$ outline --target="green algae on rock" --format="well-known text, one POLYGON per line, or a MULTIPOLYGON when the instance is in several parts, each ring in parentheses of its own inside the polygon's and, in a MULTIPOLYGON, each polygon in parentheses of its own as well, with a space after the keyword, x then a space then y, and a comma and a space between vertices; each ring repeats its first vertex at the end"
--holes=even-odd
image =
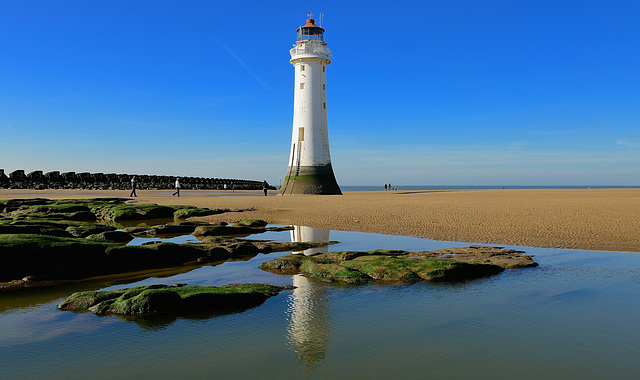
POLYGON ((247 219, 234 222, 229 225, 225 222, 221 222, 220 224, 211 224, 198 226, 192 233, 196 237, 201 238, 209 236, 245 236, 270 231, 283 231, 293 229, 289 226, 283 227, 267 227, 268 223, 266 221, 257 219, 247 219))
POLYGON ((229 212, 234 210, 200 208, 193 206, 163 206, 155 204, 127 204, 128 199, 122 198, 67 199, 57 200, 52 200, 41 198, 33 199, 16 199, 0 201, 0 212, 8 214, 14 219, 32 219, 89 221, 102 220, 115 222, 121 221, 170 218, 183 219, 195 216, 203 216, 229 212))
POLYGON ((103 220, 118 222, 117 221, 135 220, 154 219, 172 218, 177 208, 166 206, 162 206, 155 204, 142 204, 138 205, 128 204, 116 204, 100 207, 95 209, 96 216, 103 220))
POLYGON ((123 229, 123 231, 134 236, 141 237, 164 235, 177 235, 192 234, 196 228, 200 226, 209 225, 208 223, 204 222, 180 221, 165 224, 142 227, 128 227, 123 229))
POLYGON ((96 234, 93 234, 86 237, 87 240, 96 241, 108 242, 119 243, 127 243, 134 239, 130 234, 122 231, 104 231, 96 234))
POLYGON ((267 225, 268 224, 266 221, 258 219, 243 219, 232 224, 235 225, 246 227, 263 227, 267 225))
POLYGON ((193 206, 176 206, 180 208, 176 210, 172 216, 176 219, 186 219, 191 217, 202 216, 206 216, 228 212, 233 211, 229 209, 218 209, 200 208, 193 206))
POLYGON ((154 285, 107 291, 91 291, 74 293, 59 305, 57 309, 69 311, 90 311, 98 315, 125 315, 136 316, 161 313, 176 313, 197 310, 209 310, 231 306, 258 306, 268 298, 278 294, 284 290, 292 290, 293 286, 278 286, 266 284, 233 284, 218 287, 206 286, 154 285))
POLYGON ((492 247, 470 246, 472 247, 426 252, 412 252, 396 250, 380 250, 365 252, 333 252, 309 256, 292 254, 259 264, 261 269, 283 274, 300 274, 326 282, 363 283, 371 281, 403 282, 430 281, 456 281, 482 277, 497 274, 506 269, 513 269, 537 266, 530 256, 519 251, 503 249, 499 247, 492 247))

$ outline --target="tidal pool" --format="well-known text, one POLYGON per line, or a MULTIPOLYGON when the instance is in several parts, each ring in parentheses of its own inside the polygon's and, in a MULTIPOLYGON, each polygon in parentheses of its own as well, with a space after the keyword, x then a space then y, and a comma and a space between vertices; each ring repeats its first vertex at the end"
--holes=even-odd
MULTIPOLYGON (((170 378, 282 378, 381 379, 385 378, 418 379, 433 378, 514 379, 567 378, 596 379, 606 378, 637 379, 640 351, 640 253, 514 247, 534 255, 539 267, 505 272, 493 277, 453 284, 434 283, 343 285, 319 283, 300 276, 281 276, 259 270, 256 265, 286 253, 261 254, 247 261, 226 262, 219 265, 151 271, 103 278, 47 289, 0 293, 0 375, 5 379, 62 378, 132 378, 137 377, 170 378), (134 286, 153 283, 201 285, 218 285, 243 282, 265 282, 279 285, 292 284, 297 286, 248 311, 148 319, 135 322, 113 317, 58 311, 55 306, 73 291, 134 286)), ((418 251, 470 245, 466 243, 434 241, 409 237, 324 230, 297 227, 292 231, 264 233, 250 238, 284 241, 337 240, 343 243, 325 248, 331 251, 389 248, 418 251)))

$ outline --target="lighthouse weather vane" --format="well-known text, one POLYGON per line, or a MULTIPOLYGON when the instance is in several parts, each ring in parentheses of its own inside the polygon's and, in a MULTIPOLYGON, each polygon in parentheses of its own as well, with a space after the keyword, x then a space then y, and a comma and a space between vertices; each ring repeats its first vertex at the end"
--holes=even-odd
POLYGON ((306 24, 297 29, 297 40, 290 51, 291 57, 290 63, 294 66, 294 109, 292 139, 288 168, 284 181, 279 191, 279 195, 308 194, 342 194, 334 174, 331 162, 329 147, 327 119, 326 78, 326 68, 331 62, 331 51, 324 40, 324 29, 316 25, 311 12, 309 12, 306 24))

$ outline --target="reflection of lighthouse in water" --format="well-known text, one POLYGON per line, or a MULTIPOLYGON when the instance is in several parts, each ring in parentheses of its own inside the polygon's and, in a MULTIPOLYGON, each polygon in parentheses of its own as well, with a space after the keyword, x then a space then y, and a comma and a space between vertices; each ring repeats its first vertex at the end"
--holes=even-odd
MULTIPOLYGON (((303 365, 306 372, 311 372, 321 365, 326 353, 329 337, 329 313, 325 291, 325 284, 314 282, 301 275, 294 275, 293 280, 294 289, 290 299, 288 312, 290 321, 288 331, 289 344, 296 353, 298 361, 303 365)), ((329 230, 300 226, 293 226, 291 233, 291 242, 329 241, 329 230)), ((317 248, 313 248, 293 253, 308 255, 313 255, 328 252, 328 246, 317 248)))
POLYGON ((310 373, 321 365, 326 353, 329 340, 329 315, 326 296, 324 292, 324 284, 314 282, 301 275, 293 275, 293 281, 294 289, 290 299, 288 312, 290 320, 288 331, 288 339, 291 349, 296 352, 297 359, 304 367, 305 372, 310 373))
MULTIPOLYGON (((293 230, 291 230, 291 242, 304 242, 325 241, 329 241, 330 230, 316 228, 303 226, 293 226, 293 230)), ((303 251, 293 252, 295 254, 300 254, 302 253, 307 256, 328 252, 328 246, 323 246, 325 247, 320 247, 307 249, 303 251)))

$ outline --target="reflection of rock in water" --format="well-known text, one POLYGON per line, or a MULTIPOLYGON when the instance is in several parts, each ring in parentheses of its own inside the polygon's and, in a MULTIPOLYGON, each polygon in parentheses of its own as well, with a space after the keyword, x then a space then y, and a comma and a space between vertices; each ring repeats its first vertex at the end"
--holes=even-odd
POLYGON ((291 348, 296 352, 298 361, 304 365, 305 372, 311 372, 320 366, 325 356, 328 344, 329 316, 322 284, 314 283, 301 275, 294 275, 293 284, 296 288, 290 297, 289 314, 290 322, 288 332, 288 338, 291 348))
MULTIPOLYGON (((316 228, 303 226, 293 226, 293 230, 291 230, 291 242, 302 242, 325 241, 329 241, 330 230, 316 228)), ((303 253, 308 256, 328 252, 328 246, 322 247, 312 248, 302 251, 294 252, 292 253, 299 254, 303 253)))

